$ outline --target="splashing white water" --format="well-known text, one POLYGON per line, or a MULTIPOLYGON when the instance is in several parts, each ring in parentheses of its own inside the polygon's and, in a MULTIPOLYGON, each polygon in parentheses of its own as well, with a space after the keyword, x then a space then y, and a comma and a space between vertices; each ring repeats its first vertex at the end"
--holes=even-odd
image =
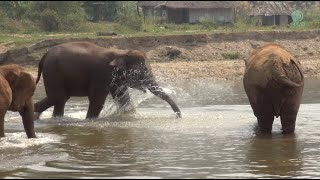
POLYGON ((52 134, 44 133, 36 133, 37 138, 27 138, 25 132, 20 132, 16 133, 6 133, 6 137, 0 138, 0 149, 10 148, 14 147, 17 148, 25 148, 31 146, 39 145, 49 143, 58 142, 62 140, 63 138, 60 136, 52 134))
MULTIPOLYGON (((124 109, 119 110, 117 105, 112 98, 108 98, 105 103, 105 105, 101 113, 100 112, 100 117, 104 116, 108 116, 114 114, 125 112, 130 112, 130 110, 134 109, 140 104, 144 101, 154 96, 150 91, 148 91, 145 93, 138 90, 132 89, 130 87, 129 92, 131 100, 131 103, 127 103, 123 108, 124 109)), ((132 112, 134 112, 133 110, 132 112)))

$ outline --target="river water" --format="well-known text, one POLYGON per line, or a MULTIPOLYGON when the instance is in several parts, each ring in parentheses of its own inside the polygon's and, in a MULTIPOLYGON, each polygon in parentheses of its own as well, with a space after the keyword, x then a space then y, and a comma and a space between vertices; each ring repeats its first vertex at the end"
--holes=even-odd
MULTIPOLYGON (((295 135, 285 136, 281 135, 281 126, 279 118, 275 119, 272 136, 259 137, 255 133, 256 121, 242 85, 242 81, 229 82, 231 81, 217 82, 201 80, 192 80, 173 83, 159 82, 181 108, 183 118, 177 120, 169 105, 149 92, 145 93, 134 90, 129 90, 138 111, 134 114, 119 115, 115 113, 115 105, 109 96, 99 119, 93 120, 84 120, 88 105, 87 98, 71 98, 66 105, 65 118, 51 118, 52 108, 48 109, 35 124, 37 139, 27 139, 18 113, 8 112, 5 119, 5 129, 6 137, 0 139, 0 178, 226 178, 315 178, 320 177, 320 130, 320 97, 320 80, 308 78, 305 82, 305 88, 302 102, 298 116, 295 135)), ((39 85, 34 96, 35 102, 45 96, 43 86, 39 85)))

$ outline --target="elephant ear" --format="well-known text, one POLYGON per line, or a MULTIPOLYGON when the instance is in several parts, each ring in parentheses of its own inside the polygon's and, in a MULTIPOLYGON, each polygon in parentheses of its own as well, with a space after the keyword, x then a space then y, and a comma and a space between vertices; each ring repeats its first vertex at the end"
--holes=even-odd
POLYGON ((21 85, 24 87, 30 86, 32 86, 30 85, 35 86, 35 81, 33 77, 28 73, 26 72, 21 72, 19 77, 17 81, 21 85))
POLYGON ((33 95, 34 91, 36 86, 34 78, 28 73, 26 72, 21 72, 19 77, 17 78, 15 86, 16 90, 20 92, 22 91, 24 96, 26 96, 28 97, 33 95))
POLYGON ((17 79, 18 79, 19 75, 17 74, 15 73, 17 72, 12 71, 8 71, 6 75, 5 74, 5 78, 9 83, 12 88, 15 84, 17 79))
POLYGON ((126 68, 126 64, 125 59, 127 56, 128 55, 122 55, 117 57, 109 63, 110 66, 114 66, 120 68, 120 69, 124 69, 126 68))

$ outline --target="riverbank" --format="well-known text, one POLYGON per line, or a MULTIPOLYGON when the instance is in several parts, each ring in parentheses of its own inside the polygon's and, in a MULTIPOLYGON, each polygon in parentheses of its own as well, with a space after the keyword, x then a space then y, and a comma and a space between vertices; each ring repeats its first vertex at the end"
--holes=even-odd
POLYGON ((320 77, 320 70, 319 66, 320 54, 320 32, 316 31, 305 31, 301 32, 297 31, 282 32, 271 31, 273 32, 252 32, 230 33, 201 34, 185 35, 157 36, 129 37, 91 38, 67 38, 44 40, 23 48, 10 50, 4 53, 0 54, 0 62, 5 64, 10 63, 20 64, 24 66, 35 76, 37 75, 37 65, 43 54, 54 45, 74 41, 89 41, 103 47, 114 49, 138 49, 146 52, 149 59, 155 75, 167 80, 192 79, 197 79, 202 78, 216 80, 238 80, 242 79, 245 67, 244 60, 248 58, 253 50, 261 45, 270 42, 274 42, 282 45, 297 59, 301 62, 306 77, 320 77))
MULTIPOLYGON (((224 60, 219 61, 193 61, 189 62, 179 61, 172 62, 158 63, 153 62, 151 65, 154 74, 157 78, 161 78, 163 82, 164 81, 191 80, 194 79, 206 79, 216 81, 241 80, 243 77, 245 66, 244 61, 240 60, 236 61, 224 60)), ((303 67, 305 77, 313 77, 320 78, 320 64, 318 59, 305 59, 300 61, 303 67)), ((33 66, 29 65, 24 67, 36 78, 37 76, 37 66, 33 66)))

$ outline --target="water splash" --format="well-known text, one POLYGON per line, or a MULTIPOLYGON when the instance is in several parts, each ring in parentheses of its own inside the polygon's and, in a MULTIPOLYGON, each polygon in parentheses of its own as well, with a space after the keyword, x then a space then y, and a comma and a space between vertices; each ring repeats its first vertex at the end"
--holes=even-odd
POLYGON ((15 133, 6 133, 6 137, 1 138, 0 141, 0 149, 2 150, 8 148, 13 148, 11 147, 18 148, 26 148, 31 146, 35 146, 48 143, 52 143, 61 141, 63 138, 60 136, 52 134, 44 133, 36 133, 37 137, 38 138, 33 138, 29 139, 26 135, 25 132, 19 132, 15 133))
POLYGON ((136 112, 133 110, 137 108, 136 107, 144 101, 154 96, 151 92, 148 91, 145 93, 141 91, 129 88, 131 89, 128 90, 131 100, 131 101, 125 104, 123 108, 119 109, 119 105, 111 98, 107 98, 105 105, 103 109, 100 114, 100 117, 104 117, 109 116, 115 114, 130 113, 128 114, 136 112))

